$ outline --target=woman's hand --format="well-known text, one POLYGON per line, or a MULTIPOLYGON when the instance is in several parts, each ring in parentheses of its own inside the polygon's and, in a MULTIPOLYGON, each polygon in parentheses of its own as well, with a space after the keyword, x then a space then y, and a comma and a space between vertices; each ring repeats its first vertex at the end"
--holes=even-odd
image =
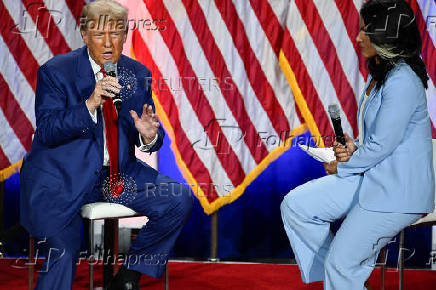
POLYGON ((323 163, 324 166, 327 173, 327 174, 331 175, 329 174, 336 174, 337 172, 337 165, 338 161, 333 161, 329 163, 323 163))
POLYGON ((353 139, 351 139, 349 135, 345 133, 344 136, 345 136, 346 144, 345 146, 337 142, 334 143, 333 148, 336 156, 336 160, 340 162, 346 162, 350 159, 354 152, 357 148, 354 143, 353 139))

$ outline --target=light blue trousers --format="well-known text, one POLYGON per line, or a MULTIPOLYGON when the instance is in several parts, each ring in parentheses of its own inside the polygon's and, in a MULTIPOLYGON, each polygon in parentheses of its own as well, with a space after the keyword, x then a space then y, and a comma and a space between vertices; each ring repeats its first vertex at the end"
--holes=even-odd
POLYGON ((365 289, 364 284, 374 268, 379 251, 404 228, 420 218, 421 214, 389 213, 370 211, 360 207, 358 201, 358 190, 362 179, 359 175, 341 178, 336 175, 329 175, 318 179, 310 181, 292 190, 284 199, 281 205, 282 219, 304 282, 324 281, 324 289, 345 290, 360 290, 365 289), (345 216, 345 218, 340 228, 334 236, 330 230, 330 223, 345 216))

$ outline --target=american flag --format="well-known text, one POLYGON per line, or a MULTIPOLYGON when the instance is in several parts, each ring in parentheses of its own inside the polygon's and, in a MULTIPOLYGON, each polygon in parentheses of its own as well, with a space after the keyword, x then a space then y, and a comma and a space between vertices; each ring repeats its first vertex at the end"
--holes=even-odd
MULTIPOLYGON (((196 194, 206 213, 211 213, 238 198, 249 184, 273 161, 289 148, 289 140, 308 129, 314 137, 334 135, 327 111, 328 104, 339 104, 342 109, 342 125, 347 133, 357 137, 356 111, 358 101, 368 73, 355 40, 359 30, 359 10, 364 1, 357 0, 121 0, 129 9, 129 38, 127 44, 129 54, 147 66, 153 72, 153 95, 159 117, 170 137, 177 162, 187 182, 196 194)), ((1 82, 0 122, 2 130, 0 140, 0 169, 9 167, 19 161, 30 146, 35 123, 33 109, 36 69, 50 57, 82 45, 78 29, 72 30, 84 3, 72 1, 43 1, 32 10, 26 8, 32 1, 3 1, 1 9, 1 82), (34 32, 28 34, 13 32, 24 25, 34 32), (52 11, 62 11, 63 18, 52 11), (45 11, 46 18, 39 14, 45 11)), ((434 0, 409 0, 416 14, 423 39, 422 56, 429 72, 428 105, 433 124, 433 136, 436 119, 436 52, 436 5, 434 0)), ((329 139, 317 138, 319 146, 328 145, 329 139)))
POLYGON ((1 0, 0 8, 0 89, 0 181, 5 179, 19 168, 23 157, 31 148, 32 138, 35 128, 35 116, 34 107, 36 83, 36 74, 39 67, 55 55, 67 52, 82 46, 83 42, 77 24, 78 20, 85 2, 70 0, 63 1, 53 0, 38 1, 30 0, 1 0))

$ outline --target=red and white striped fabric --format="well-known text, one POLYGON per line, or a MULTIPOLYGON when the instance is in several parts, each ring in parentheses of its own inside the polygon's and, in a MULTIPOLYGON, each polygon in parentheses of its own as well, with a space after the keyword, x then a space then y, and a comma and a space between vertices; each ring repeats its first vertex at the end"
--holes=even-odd
MULTIPOLYGON (((241 196, 248 185, 274 160, 289 148, 283 144, 308 128, 314 136, 333 136, 333 130, 326 111, 328 104, 341 104, 343 125, 346 132, 357 136, 356 114, 357 102, 368 73, 355 41, 358 32, 359 10, 364 0, 126 0, 118 0, 129 8, 129 19, 134 21, 135 30, 129 32, 127 48, 132 44, 132 55, 152 70, 155 104, 160 118, 172 140, 172 146, 180 169, 208 214, 241 196)), ((0 107, 0 170, 17 163, 30 148, 32 133, 34 129, 34 94, 37 68, 52 56, 82 46, 78 29, 72 29, 85 3, 68 0, 49 0, 28 6, 32 1, 3 0, 0 5, 1 24, 0 107)), ((434 125, 436 121, 436 68, 435 59, 436 5, 434 0, 409 0, 418 17, 418 23, 423 34, 423 58, 427 65, 430 78, 428 93, 429 110, 434 125)), ((319 145, 325 146, 321 138, 319 145)))
POLYGON ((5 179, 19 167, 24 154, 30 150, 35 124, 34 104, 36 83, 36 74, 39 67, 54 55, 67 52, 82 46, 83 44, 77 24, 78 19, 85 3, 84 1, 65 0, 52 0, 36 1, 24 0, 20 1, 14 0, 1 0, 0 5, 0 127, 0 181, 5 179))
MULTIPOLYGON (((172 147, 184 175, 198 197, 206 212, 210 213, 239 197, 250 182, 272 161, 288 148, 282 143, 297 133, 303 132, 305 123, 314 136, 334 136, 327 112, 328 104, 341 104, 344 131, 357 137, 357 104, 368 74, 355 40, 359 30, 359 10, 364 0, 251 0, 247 1, 231 0, 200 1, 196 0, 155 0, 133 1, 125 0, 125 4, 130 7, 130 18, 135 19, 140 23, 145 20, 158 20, 155 29, 141 27, 133 33, 132 44, 134 56, 152 70, 154 95, 159 115, 173 142, 172 147), (220 84, 211 86, 211 80, 220 84)), ((429 60, 434 53, 434 35, 425 24, 428 15, 435 14, 435 1, 411 0, 412 6, 419 16, 419 23, 424 39, 423 56, 432 79, 428 93, 432 121, 436 123, 435 63, 429 60)), ((325 138, 318 138, 319 145, 324 146, 325 138)))
MULTIPOLYGON (((298 83, 301 95, 295 94, 297 104, 300 98, 306 100, 307 110, 313 114, 306 114, 302 111, 306 122, 313 133, 318 135, 317 128, 322 136, 331 136, 333 132, 326 109, 330 103, 340 103, 343 110, 342 123, 347 132, 357 136, 356 113, 358 100, 368 73, 365 67, 365 61, 360 54, 355 40, 359 30, 359 10, 364 0, 331 0, 327 1, 321 0, 296 0, 290 2, 286 24, 284 28, 283 51, 285 57, 294 73, 293 80, 298 83)), ((428 106, 432 123, 432 131, 434 138, 436 135, 435 127, 436 121, 436 93, 435 89, 436 79, 436 52, 435 48, 436 38, 436 5, 434 0, 409 0, 408 2, 416 13, 419 27, 422 33, 423 43, 422 57, 427 66, 429 77, 429 88, 427 92, 428 106)))
MULTIPOLYGON (((273 160, 285 150, 285 146, 278 146, 279 141, 304 131, 297 113, 291 89, 279 66, 278 49, 272 45, 263 27, 266 23, 261 23, 257 15, 262 13, 262 6, 269 5, 267 1, 253 1, 258 6, 254 10, 250 1, 218 1, 155 0, 132 3, 130 16, 139 20, 147 19, 162 20, 156 26, 157 30, 141 28, 134 32, 132 42, 135 57, 152 70, 155 102, 160 118, 171 137, 176 158, 186 179, 199 199, 205 211, 210 213, 240 196, 251 181, 273 160)), ((286 18, 282 14, 280 28, 286 18)))

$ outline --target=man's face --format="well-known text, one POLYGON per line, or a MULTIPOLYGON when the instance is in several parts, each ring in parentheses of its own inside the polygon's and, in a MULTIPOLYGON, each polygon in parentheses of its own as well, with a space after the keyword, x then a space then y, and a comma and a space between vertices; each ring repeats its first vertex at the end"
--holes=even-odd
POLYGON ((82 37, 89 50, 90 55, 95 62, 102 67, 106 61, 111 61, 116 64, 123 50, 123 46, 126 40, 126 34, 127 34, 125 30, 115 25, 96 25, 96 27, 89 27, 85 30, 81 31, 82 37))

